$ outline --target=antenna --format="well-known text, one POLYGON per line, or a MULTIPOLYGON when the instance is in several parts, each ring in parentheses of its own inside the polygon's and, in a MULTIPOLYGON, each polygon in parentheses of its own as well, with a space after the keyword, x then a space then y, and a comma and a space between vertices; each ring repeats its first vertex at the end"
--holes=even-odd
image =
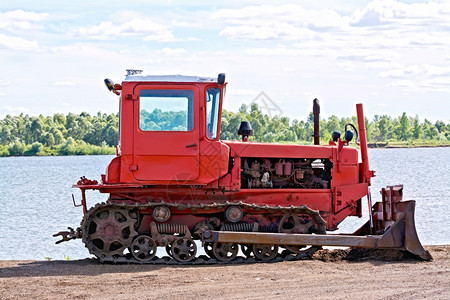
POLYGON ((143 73, 143 70, 131 69, 126 69, 127 73, 127 76, 132 75, 138 75, 143 73))

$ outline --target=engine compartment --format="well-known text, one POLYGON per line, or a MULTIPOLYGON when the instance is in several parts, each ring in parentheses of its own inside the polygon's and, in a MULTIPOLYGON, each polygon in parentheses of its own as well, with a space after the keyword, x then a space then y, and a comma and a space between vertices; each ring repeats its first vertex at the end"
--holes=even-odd
POLYGON ((267 188, 286 189, 290 188, 303 189, 328 189, 331 185, 331 170, 333 166, 332 162, 328 159, 319 158, 315 159, 307 158, 266 158, 244 157, 241 160, 241 189, 267 188))

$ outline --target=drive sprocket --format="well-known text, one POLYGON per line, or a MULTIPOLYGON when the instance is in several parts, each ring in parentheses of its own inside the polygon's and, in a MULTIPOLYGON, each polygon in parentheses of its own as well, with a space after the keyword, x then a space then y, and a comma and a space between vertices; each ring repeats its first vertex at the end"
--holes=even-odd
POLYGON ((137 235, 135 228, 137 220, 137 214, 129 209, 105 204, 97 204, 94 208, 90 209, 85 215, 81 224, 83 241, 91 254, 97 256, 101 261, 115 259, 125 256, 133 240, 137 235))

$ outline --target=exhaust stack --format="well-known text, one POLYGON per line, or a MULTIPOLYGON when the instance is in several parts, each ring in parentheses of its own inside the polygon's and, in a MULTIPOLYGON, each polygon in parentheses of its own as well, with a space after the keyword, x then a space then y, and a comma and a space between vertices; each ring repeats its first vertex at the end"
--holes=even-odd
POLYGON ((314 145, 319 145, 320 143, 320 135, 319 124, 320 106, 319 101, 316 97, 313 101, 313 106, 314 124, 314 135, 313 133, 314 141, 314 145))

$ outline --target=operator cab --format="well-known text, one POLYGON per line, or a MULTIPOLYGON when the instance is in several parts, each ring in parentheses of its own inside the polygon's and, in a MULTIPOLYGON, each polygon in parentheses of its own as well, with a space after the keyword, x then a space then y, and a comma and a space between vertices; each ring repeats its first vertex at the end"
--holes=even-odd
POLYGON ((219 141, 220 129, 220 119, 224 90, 226 85, 224 74, 220 74, 217 78, 174 75, 157 76, 151 75, 144 75, 138 70, 128 70, 128 74, 121 85, 115 85, 109 80, 104 80, 109 89, 116 93, 120 91, 120 115, 118 156, 115 160, 120 160, 120 174, 114 174, 113 168, 108 168, 106 183, 119 182, 139 182, 147 184, 199 184, 206 185, 226 174, 228 170, 228 159, 229 151, 228 146, 219 141))

